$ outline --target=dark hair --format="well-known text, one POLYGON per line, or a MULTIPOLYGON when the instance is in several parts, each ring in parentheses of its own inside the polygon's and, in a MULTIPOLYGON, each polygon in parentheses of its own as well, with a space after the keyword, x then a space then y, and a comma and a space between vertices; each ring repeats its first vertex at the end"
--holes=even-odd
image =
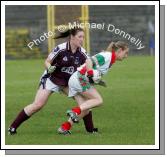
POLYGON ((53 39, 65 38, 71 35, 75 36, 78 32, 83 31, 85 31, 81 28, 79 27, 75 27, 71 29, 68 29, 68 30, 64 32, 60 32, 60 34, 53 39))

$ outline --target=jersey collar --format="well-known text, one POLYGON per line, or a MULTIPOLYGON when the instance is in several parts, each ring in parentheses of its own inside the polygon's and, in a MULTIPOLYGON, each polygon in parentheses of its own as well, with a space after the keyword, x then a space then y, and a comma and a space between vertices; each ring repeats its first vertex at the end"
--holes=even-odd
POLYGON ((111 60, 110 65, 114 64, 116 61, 116 56, 115 51, 112 51, 111 58, 111 60))
MULTIPOLYGON (((72 53, 70 43, 70 41, 68 41, 66 47, 67 50, 72 53)), ((80 50, 79 46, 76 50, 76 52, 79 51, 80 51, 80 50)))

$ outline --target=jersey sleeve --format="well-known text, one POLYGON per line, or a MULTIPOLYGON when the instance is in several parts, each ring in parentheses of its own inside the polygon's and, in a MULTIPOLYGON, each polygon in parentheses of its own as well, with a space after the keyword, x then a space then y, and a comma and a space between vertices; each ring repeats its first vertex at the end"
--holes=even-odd
POLYGON ((54 48, 48 56, 49 59, 53 61, 58 55, 60 53, 60 49, 59 46, 58 46, 54 48))
POLYGON ((98 54, 96 55, 95 56, 95 57, 99 66, 101 66, 105 63, 105 59, 103 55, 99 54, 98 54))
POLYGON ((87 54, 85 49, 83 48, 81 48, 81 51, 80 51, 82 55, 81 65, 82 63, 83 65, 86 61, 86 59, 90 58, 88 54, 87 54))
POLYGON ((106 74, 109 68, 110 59, 111 57, 111 53, 104 52, 100 52, 102 53, 99 53, 92 57, 93 64, 93 68, 95 69, 99 69, 103 75, 106 74))
POLYGON ((111 53, 106 52, 103 52, 96 54, 95 57, 99 65, 100 66, 101 66, 110 62, 111 58, 111 53))
POLYGON ((89 55, 84 48, 81 47, 81 52, 87 59, 89 56, 89 55))

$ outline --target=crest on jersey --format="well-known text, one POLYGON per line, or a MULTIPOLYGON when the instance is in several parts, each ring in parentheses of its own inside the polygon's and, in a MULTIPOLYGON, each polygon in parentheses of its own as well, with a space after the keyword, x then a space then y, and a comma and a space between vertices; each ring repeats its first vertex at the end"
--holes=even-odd
POLYGON ((68 59, 66 55, 64 58, 63 56, 63 61, 68 61, 68 59))

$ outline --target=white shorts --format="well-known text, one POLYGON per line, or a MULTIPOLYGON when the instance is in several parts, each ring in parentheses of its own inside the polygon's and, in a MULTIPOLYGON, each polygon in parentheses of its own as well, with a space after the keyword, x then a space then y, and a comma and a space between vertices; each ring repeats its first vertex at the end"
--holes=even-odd
POLYGON ((58 93, 63 89, 61 87, 55 84, 48 78, 42 78, 42 76, 40 80, 40 84, 39 88, 46 89, 52 92, 57 92, 58 93))
MULTIPOLYGON (((83 87, 82 87, 80 82, 79 79, 78 73, 80 72, 77 71, 74 73, 73 74, 70 78, 68 83, 69 89, 68 97, 72 97, 78 94, 79 93, 80 93, 84 92, 83 87)), ((90 85, 88 79, 87 81, 88 85, 90 85)), ((86 90, 90 89, 88 88, 84 89, 86 90)), ((92 87, 91 85, 90 88, 92 87)))

